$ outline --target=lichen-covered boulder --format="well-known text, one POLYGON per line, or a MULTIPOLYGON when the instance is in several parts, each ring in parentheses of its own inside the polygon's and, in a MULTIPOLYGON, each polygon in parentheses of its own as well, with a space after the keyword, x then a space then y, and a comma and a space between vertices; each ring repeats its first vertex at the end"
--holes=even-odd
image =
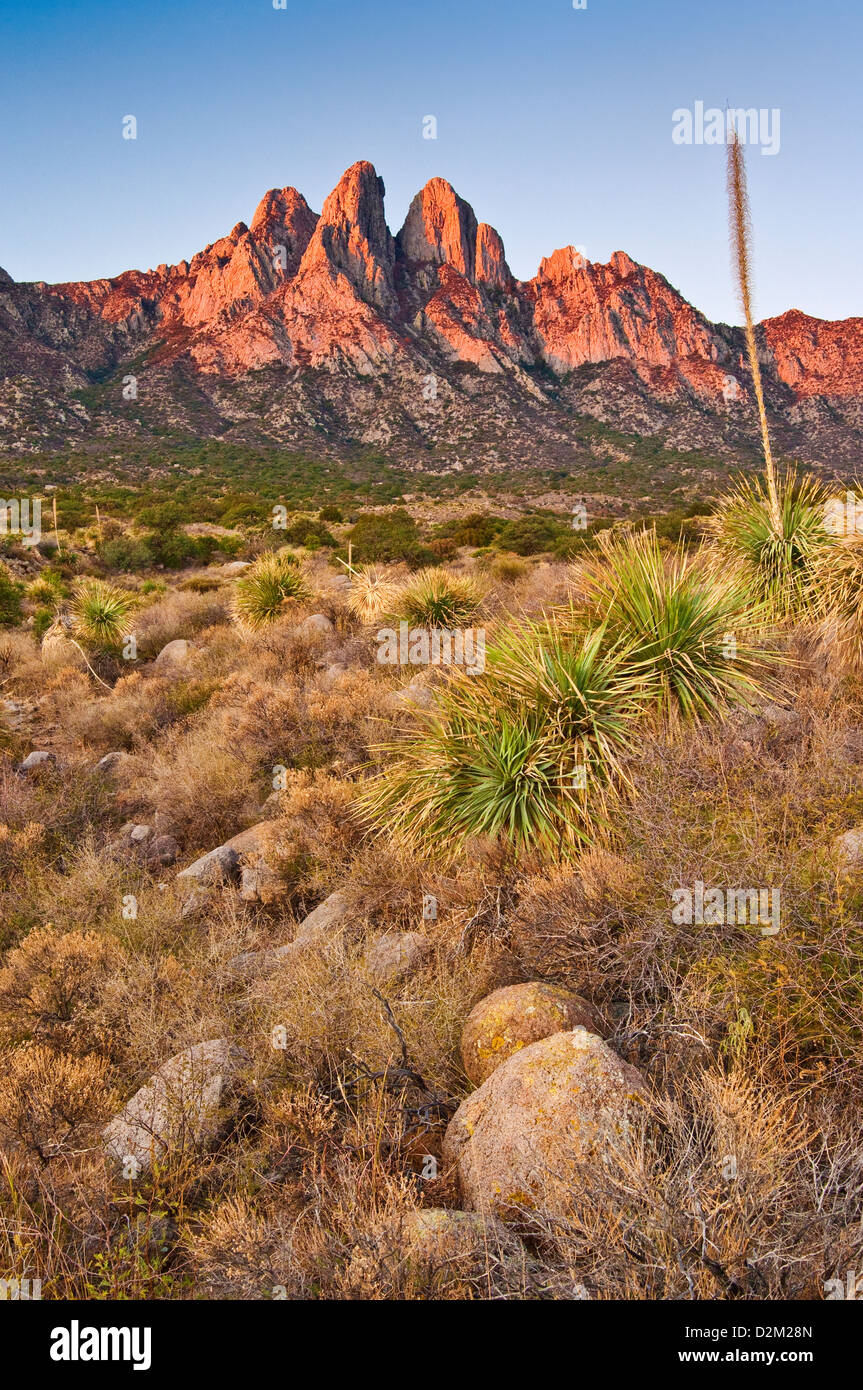
POLYGON ((184 667, 190 663, 195 650, 194 644, 185 639, 174 639, 163 646, 154 660, 154 669, 161 671, 184 667))
POLYGON ((560 987, 542 982, 529 982, 500 988, 477 1003, 466 1020, 461 1039, 461 1054, 465 1072, 474 1085, 479 1086, 504 1061, 516 1051, 554 1033, 581 1027, 593 1033, 601 1033, 601 1022, 597 1011, 584 999, 560 987))
POLYGON ((376 983, 396 983, 404 979, 420 966, 430 953, 431 943, 427 937, 417 932, 389 933, 379 938, 366 952, 365 965, 367 972, 376 983))
POLYGON ((103 1131, 103 1141, 108 1154, 135 1176, 168 1153, 207 1147, 218 1139, 230 1117, 232 1099, 238 1095, 237 1078, 251 1061, 247 1054, 223 1038, 200 1043, 174 1056, 131 1098, 123 1110, 103 1131))
POLYGON ((846 871, 859 869, 863 863, 863 826, 853 828, 839 835, 834 842, 834 852, 841 869, 846 871))
POLYGON ((334 935, 344 924, 350 914, 350 908, 346 896, 338 890, 332 893, 307 916, 299 926, 296 933, 295 941, 306 941, 310 939, 321 939, 334 935))
POLYGON ((508 1216, 521 1209, 565 1210, 581 1165, 602 1162, 610 1147, 621 1141, 637 1108, 646 1100, 646 1088, 638 1071, 622 1060, 602 1039, 582 1028, 550 1036, 516 1051, 491 1074, 485 1082, 460 1105, 446 1131, 443 1148, 444 1162, 455 1165, 466 1208, 508 1216))
POLYGON ((192 864, 178 874, 177 879, 181 888, 211 887, 219 884, 233 882, 239 878, 240 859, 236 851, 227 844, 218 847, 195 860, 192 864))

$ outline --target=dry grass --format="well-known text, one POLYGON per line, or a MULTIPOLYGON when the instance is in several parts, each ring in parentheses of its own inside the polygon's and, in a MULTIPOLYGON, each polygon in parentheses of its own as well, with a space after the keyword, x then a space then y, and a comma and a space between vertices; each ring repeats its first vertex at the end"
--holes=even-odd
MULTIPOLYGON (((367 831, 356 810, 372 750, 413 718, 391 712, 392 677, 376 665, 372 640, 338 596, 325 604, 336 633, 308 639, 295 632, 304 609, 246 637, 225 622, 230 586, 214 591, 173 590, 135 612, 140 650, 149 658, 174 637, 194 638, 196 650, 185 669, 114 671, 105 690, 86 671, 46 674, 32 639, 17 631, 0 638, 3 695, 28 704, 27 724, 4 732, 0 768, 0 1276, 41 1277, 44 1298, 609 1299, 819 1299, 826 1280, 860 1265, 863 1168, 859 1154, 863 959, 859 877, 839 877, 830 847, 835 834, 863 822, 863 699, 839 634, 786 633, 781 714, 733 710, 683 734, 663 724, 643 731, 625 757, 629 799, 609 805, 607 842, 562 865, 481 837, 434 861, 367 831), (461 1028, 474 1003, 498 986, 539 978, 567 985, 595 1004, 612 1046, 647 1076, 654 1104, 607 1164, 582 1169, 564 1212, 536 1211, 519 1231, 468 1223, 443 1238, 428 1213, 460 1205, 453 1174, 421 1177, 426 1156, 438 1156, 447 1119, 469 1088, 458 1057, 461 1028), (170 1057, 199 1041, 232 1037, 250 1054, 249 1096, 214 1151, 171 1158, 131 1186, 105 1164, 98 1135, 105 1121, 170 1057), (190 916, 170 868, 151 868, 113 844, 128 817, 176 835, 185 861, 264 818, 267 859, 289 885, 284 898, 265 906, 219 888, 190 916), (675 925, 670 912, 673 889, 695 883, 780 887, 783 930, 767 939, 751 925, 675 925), (348 897, 347 921, 325 944, 289 953, 273 971, 242 980, 227 965, 237 954, 291 943, 304 913, 336 888, 348 897), (383 933, 424 931, 433 947, 414 975, 383 985, 369 977, 366 953, 383 933), (26 777, 14 769, 29 748, 50 745, 58 761, 26 777), (94 772, 96 758, 113 747, 130 752, 109 778, 94 772), (421 915, 428 894, 438 902, 435 921, 421 915)), ((572 592, 569 567, 540 561, 495 574, 487 603, 500 628, 509 614, 542 616, 572 592)), ((309 561, 315 589, 327 590, 324 562, 309 561)))

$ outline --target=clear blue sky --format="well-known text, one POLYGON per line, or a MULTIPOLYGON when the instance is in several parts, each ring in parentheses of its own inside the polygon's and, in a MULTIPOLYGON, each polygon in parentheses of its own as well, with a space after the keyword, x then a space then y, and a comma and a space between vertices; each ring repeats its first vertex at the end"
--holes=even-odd
POLYGON ((397 231, 412 195, 433 175, 443 175, 502 236, 515 274, 532 277, 542 256, 567 243, 582 244, 593 261, 622 249, 663 274, 713 319, 737 321, 726 244, 723 147, 672 143, 672 111, 695 103, 781 109, 781 150, 775 157, 747 151, 756 236, 756 310, 760 318, 794 307, 831 319, 863 314, 860 58, 863 51, 863 4, 854 0, 589 0, 583 11, 562 0, 289 0, 284 11, 258 0, 0 0, 0 41, 4 70, 0 107, 0 262, 15 279, 80 280, 186 258, 251 215, 267 188, 294 184, 316 210, 348 164, 370 158, 386 181, 388 224, 397 231), (137 117, 138 140, 121 139, 122 117, 137 117), (422 139, 422 117, 437 116, 438 140, 422 139))

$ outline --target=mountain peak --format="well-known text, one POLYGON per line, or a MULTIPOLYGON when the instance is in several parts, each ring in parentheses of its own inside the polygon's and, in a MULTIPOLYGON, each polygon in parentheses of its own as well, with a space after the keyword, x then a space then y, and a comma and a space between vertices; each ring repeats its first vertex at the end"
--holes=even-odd
POLYGON ((406 219, 396 239, 400 254, 409 262, 451 265, 470 282, 505 286, 511 278, 505 259, 502 240, 497 232, 486 224, 479 224, 471 206, 457 194, 448 181, 439 176, 427 182, 411 203, 406 219))
POLYGON ((326 200, 301 268, 304 274, 325 267, 345 275, 362 299, 383 311, 393 311, 397 304, 394 279, 394 243, 385 219, 384 204, 385 184, 369 161, 358 161, 347 170, 326 200))

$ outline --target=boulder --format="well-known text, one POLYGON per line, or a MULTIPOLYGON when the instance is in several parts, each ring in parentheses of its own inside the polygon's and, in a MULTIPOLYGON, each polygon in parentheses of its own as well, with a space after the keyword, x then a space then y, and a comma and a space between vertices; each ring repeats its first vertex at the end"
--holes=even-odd
POLYGON ((265 853, 270 822, 262 821, 240 832, 226 841, 223 847, 232 850, 245 862, 255 856, 265 853))
POLYGON ((248 1055, 224 1037, 198 1044, 178 1054, 163 1065, 148 1082, 132 1097, 123 1110, 103 1131, 103 1143, 109 1155, 121 1164, 135 1170, 135 1176, 168 1153, 205 1148, 217 1142, 231 1116, 237 1079, 250 1060, 248 1055))
POLYGON ((467 1018, 461 1038, 461 1054, 465 1072, 475 1086, 480 1086, 496 1068, 516 1051, 552 1034, 581 1027, 593 1033, 602 1033, 601 1021, 595 1009, 585 1000, 560 987, 542 982, 531 982, 501 988, 479 1001, 467 1018))
POLYGON ((111 775, 116 771, 123 761, 128 759, 129 755, 125 751, 117 750, 106 754, 95 764, 95 770, 105 776, 111 775))
POLYGON ((174 864, 180 856, 180 847, 178 842, 172 835, 165 834, 156 836, 145 843, 143 849, 146 862, 153 866, 160 865, 166 867, 174 864))
POLYGON ((365 968, 372 979, 378 983, 395 983, 405 978, 420 966, 430 953, 432 944, 427 937, 417 932, 382 935, 367 951, 365 957, 365 968))
POLYGON ((135 824, 129 833, 129 839, 133 845, 141 845, 153 836, 153 828, 145 824, 135 824))
POLYGON ((192 890, 184 902, 181 912, 181 918, 185 920, 196 917, 215 904, 215 890, 210 888, 196 889, 192 890))
POLYGON ((161 670, 184 666, 188 664, 195 650, 193 644, 185 639, 174 639, 166 644, 157 655, 154 662, 154 669, 161 670))
POLYGON ((431 690, 426 685, 422 676, 417 676, 405 686, 400 689, 390 693, 386 701, 387 707, 395 712, 414 709, 433 711, 437 708, 437 703, 431 690))
POLYGON ((324 614, 318 613, 307 617, 294 628, 294 634, 307 639, 317 637, 328 637, 334 635, 335 627, 331 620, 324 614))
POLYGON ((218 847, 199 858, 176 876, 181 886, 208 887, 234 881, 239 877, 240 860, 237 851, 226 844, 218 847))
POLYGON ((288 881, 265 864, 247 865, 242 868, 240 896, 244 902, 258 902, 267 905, 284 899, 290 891, 290 885, 288 881))
POLYGON ((22 773, 28 773, 39 767, 56 762, 56 758, 53 752, 41 750, 30 752, 22 762, 19 767, 18 771, 22 773))
POLYGON ((244 573, 250 567, 251 561, 235 560, 226 563, 220 567, 221 574, 230 577, 238 576, 244 573))
MULTIPOLYGON (((272 973, 288 960, 303 950, 304 943, 291 942, 280 947, 261 951, 246 951, 228 960, 226 967, 228 973, 238 979, 249 980, 265 977, 272 973)), ((304 945, 313 944, 308 942, 304 945)))
POLYGON ((507 1216, 521 1209, 538 1207, 551 1212, 564 1212, 580 1168, 603 1161, 610 1148, 625 1136, 631 1116, 648 1095, 639 1071, 626 1063, 600 1038, 581 1027, 541 1039, 514 1052, 460 1105, 447 1128, 443 1148, 444 1161, 455 1165, 465 1207, 507 1216))
POLYGON ((337 891, 331 894, 303 920, 296 933, 295 941, 305 941, 334 935, 344 923, 349 915, 350 909, 344 893, 337 891))
POLYGON ((841 868, 846 869, 858 868, 863 862, 863 826, 853 828, 838 836, 834 842, 834 852, 841 868))

